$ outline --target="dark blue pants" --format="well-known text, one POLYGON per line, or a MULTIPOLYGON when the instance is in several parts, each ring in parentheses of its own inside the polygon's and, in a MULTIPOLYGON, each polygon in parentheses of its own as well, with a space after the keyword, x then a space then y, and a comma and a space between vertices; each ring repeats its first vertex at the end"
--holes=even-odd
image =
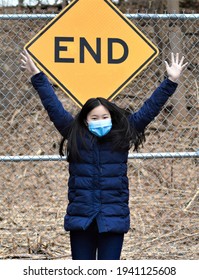
POLYGON ((79 231, 70 231, 70 238, 72 257, 73 260, 94 260, 98 259, 99 260, 119 260, 120 258, 124 236, 124 233, 115 233, 109 232, 103 233, 99 233, 96 221, 94 221, 89 227, 89 228, 84 231, 83 230, 79 231))

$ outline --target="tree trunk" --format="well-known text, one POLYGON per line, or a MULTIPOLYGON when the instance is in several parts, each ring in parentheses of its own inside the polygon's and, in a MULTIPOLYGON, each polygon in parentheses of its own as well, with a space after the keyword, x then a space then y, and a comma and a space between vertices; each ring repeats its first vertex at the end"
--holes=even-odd
POLYGON ((63 0, 62 3, 62 9, 66 7, 68 5, 68 1, 67 0, 63 0))
POLYGON ((18 0, 18 6, 21 7, 24 5, 24 0, 18 0))
MULTIPOLYGON (((186 89, 183 83, 183 78, 182 76, 179 80, 179 85, 176 91, 172 97, 171 97, 170 101, 172 105, 172 113, 171 115, 173 124, 179 124, 182 120, 186 118, 187 114, 185 94, 186 89)), ((169 27, 169 39, 171 50, 174 53, 178 53, 182 55, 182 35, 181 30, 180 23, 179 23, 175 21, 171 21, 169 27)), ((173 14, 173 13, 178 14, 179 12, 179 0, 167 0, 168 8, 168 13, 173 14)))

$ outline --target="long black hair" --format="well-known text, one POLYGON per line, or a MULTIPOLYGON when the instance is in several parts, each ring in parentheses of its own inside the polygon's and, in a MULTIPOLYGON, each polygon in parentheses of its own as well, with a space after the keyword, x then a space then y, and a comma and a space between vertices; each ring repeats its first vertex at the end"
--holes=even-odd
POLYGON ((70 160, 77 161, 81 160, 78 148, 78 142, 82 142, 86 149, 85 135, 88 135, 88 130, 86 121, 88 113, 99 105, 103 105, 109 112, 111 116, 112 122, 112 128, 110 132, 106 135, 102 137, 98 137, 90 133, 90 137, 93 138, 97 137, 98 141, 104 142, 111 141, 112 150, 116 150, 125 151, 129 149, 133 146, 135 151, 137 151, 139 147, 145 140, 144 132, 138 132, 134 126, 129 122, 128 118, 132 112, 126 110, 119 107, 115 104, 102 97, 97 98, 91 98, 85 103, 80 111, 76 116, 68 129, 66 134, 63 138, 60 144, 59 152, 62 157, 64 154, 64 144, 65 140, 68 140, 66 152, 68 162, 70 160))

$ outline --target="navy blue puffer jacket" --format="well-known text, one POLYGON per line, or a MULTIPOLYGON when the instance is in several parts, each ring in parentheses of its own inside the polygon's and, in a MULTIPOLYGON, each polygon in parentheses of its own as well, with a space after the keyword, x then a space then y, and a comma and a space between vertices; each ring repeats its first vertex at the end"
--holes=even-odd
MULTIPOLYGON (((111 232, 126 233, 129 229, 130 225, 129 208, 128 204, 129 194, 127 172, 127 165, 128 151, 124 152, 111 152, 111 142, 103 143, 99 142, 97 136, 92 143, 89 136, 87 141, 90 141, 88 151, 80 144, 79 148, 80 154, 84 161, 80 163, 74 162, 69 163, 69 173, 70 175, 68 185, 68 196, 69 202, 64 222, 65 230, 85 230, 95 218, 100 232, 111 232)), ((61 134, 64 135, 67 125, 73 121, 72 115, 65 110, 55 94, 53 89, 44 73, 41 72, 32 77, 32 84, 39 94, 42 102, 49 115, 50 119, 61 134)), ((150 98, 146 100, 140 110, 129 117, 129 121, 132 122, 139 131, 143 131, 146 127, 160 111, 162 107, 175 90, 178 85, 166 79, 155 91, 150 98)))

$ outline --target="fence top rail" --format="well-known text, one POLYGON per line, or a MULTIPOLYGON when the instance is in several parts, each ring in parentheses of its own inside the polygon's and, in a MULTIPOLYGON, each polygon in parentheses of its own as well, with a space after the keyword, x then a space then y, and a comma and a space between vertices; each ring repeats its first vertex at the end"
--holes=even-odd
MULTIPOLYGON (((163 14, 159 14, 155 13, 156 14, 139 13, 135 13, 137 14, 124 14, 127 18, 132 19, 151 19, 158 20, 156 19, 169 20, 167 19, 174 20, 178 19, 183 20, 188 20, 186 19, 193 20, 199 19, 199 14, 191 13, 193 14, 184 14, 186 13, 180 14, 166 14, 168 13, 163 14)), ((59 14, 0 14, 0 20, 8 20, 29 19, 52 19, 59 14)))
MULTIPOLYGON (((128 159, 149 159, 162 158, 160 159, 167 158, 199 158, 199 150, 196 152, 174 152, 168 153, 170 152, 160 153, 137 153, 129 154, 128 159)), ((39 156, 29 155, 25 155, 23 156, 0 156, 0 162, 14 162, 33 161, 66 161, 66 157, 64 156, 62 157, 58 155, 47 155, 39 156)))

